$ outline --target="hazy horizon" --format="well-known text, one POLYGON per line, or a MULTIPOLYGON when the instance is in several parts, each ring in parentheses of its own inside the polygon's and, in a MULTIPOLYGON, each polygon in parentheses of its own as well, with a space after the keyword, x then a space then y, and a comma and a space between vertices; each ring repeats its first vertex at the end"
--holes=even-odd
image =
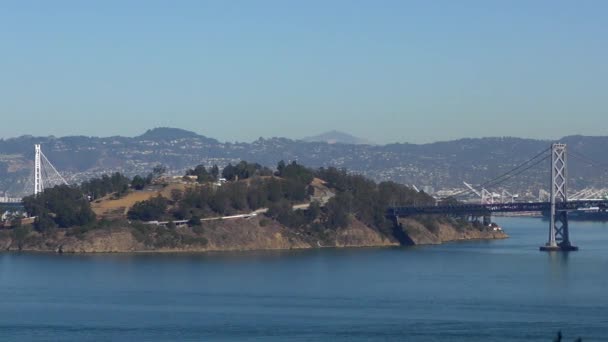
POLYGON ((160 1, 48 2, 12 2, 0 4, 0 38, 4 44, 0 60, 0 114, 3 119, 0 136, 38 135, 136 136, 148 127, 183 127, 223 141, 251 141, 261 137, 281 136, 299 138, 335 129, 379 143, 401 142, 420 143, 451 140, 463 137, 510 136, 550 140, 569 135, 605 135, 608 99, 603 92, 608 74, 605 15, 608 3, 601 1, 572 2, 558 1, 515 2, 503 3, 470 0, 461 2, 437 1, 345 1, 293 3, 270 1, 229 3, 186 0, 174 4, 160 1))
POLYGON ((132 138, 140 136, 144 134, 149 130, 166 128, 171 129, 176 129, 191 132, 207 138, 215 139, 222 143, 250 143, 260 139, 285 138, 293 140, 303 140, 308 138, 312 138, 329 133, 335 132, 349 135, 355 138, 365 140, 374 145, 384 145, 398 143, 421 144, 419 145, 453 141, 464 139, 507 138, 541 140, 556 141, 562 138, 573 136, 600 137, 608 136, 608 134, 602 135, 569 134, 567 135, 551 138, 517 137, 519 136, 501 136, 457 137, 452 139, 440 140, 419 143, 407 141, 392 141, 379 143, 371 140, 364 136, 357 136, 349 132, 338 129, 329 129, 324 131, 297 137, 283 136, 261 136, 251 140, 245 140, 231 139, 225 140, 193 130, 177 127, 164 127, 158 127, 146 128, 134 135, 106 134, 93 135, 79 134, 57 135, 39 135, 27 134, 11 137, 0 137, 3 140, 19 138, 24 136, 43 137, 48 137, 52 136, 58 138, 81 136, 96 138, 123 137, 132 138))

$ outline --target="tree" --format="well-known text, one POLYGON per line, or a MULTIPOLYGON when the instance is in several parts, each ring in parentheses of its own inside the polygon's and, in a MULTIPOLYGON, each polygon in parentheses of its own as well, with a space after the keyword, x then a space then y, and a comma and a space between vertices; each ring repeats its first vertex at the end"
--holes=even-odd
POLYGON ((210 199, 208 203, 209 207, 215 212, 221 214, 225 214, 230 212, 230 199, 228 193, 225 189, 225 187, 220 187, 210 199))
POLYGON ((248 207, 252 210, 256 210, 260 208, 266 207, 268 201, 266 191, 266 181, 259 179, 255 179, 251 181, 247 190, 247 201, 248 207))
POLYGON ((80 186, 81 191, 92 199, 96 199, 104 196, 110 193, 115 193, 119 196, 125 194, 128 190, 131 180, 127 177, 118 172, 116 172, 110 175, 104 175, 99 178, 93 178, 87 181, 83 182, 80 186))
POLYGON ((172 201, 176 203, 180 201, 183 197, 184 193, 182 190, 178 189, 172 189, 171 192, 171 197, 172 201))
POLYGON ((197 182, 201 183, 213 181, 214 177, 208 172, 204 166, 205 165, 197 165, 194 170, 189 170, 186 174, 186 175, 197 176, 197 182))
POLYGON ((280 200, 283 196, 282 185, 280 181, 277 179, 273 178, 268 180, 266 184, 266 188, 267 200, 270 202, 276 202, 280 200))
POLYGON ((294 201, 302 201, 306 199, 306 190, 307 186, 306 184, 293 179, 288 179, 284 181, 283 180, 284 198, 294 201))
POLYGON ((219 176, 219 170, 218 166, 214 164, 210 172, 213 179, 217 181, 219 176))
POLYGON ((37 216, 34 222, 33 226, 35 230, 40 232, 44 232, 57 227, 57 225, 53 220, 51 217, 46 214, 44 215, 37 216))
POLYGON ((350 223, 349 215, 350 209, 350 204, 352 200, 352 195, 345 193, 340 193, 334 197, 330 199, 326 205, 326 214, 325 225, 330 228, 342 228, 347 227, 350 223))
POLYGON ((286 164, 280 162, 277 168, 278 170, 278 176, 284 178, 296 181, 305 185, 307 185, 312 181, 314 177, 314 173, 306 167, 299 165, 296 161, 292 161, 289 165, 284 165, 286 164))
POLYGON ((144 178, 138 175, 136 175, 133 179, 130 186, 137 190, 143 190, 147 183, 147 180, 144 178))
POLYGON ((231 164, 230 163, 223 169, 222 173, 222 177, 230 181, 234 180, 236 177, 236 171, 235 167, 231 164))
POLYGON ((152 180, 157 179, 161 177, 165 174, 167 170, 166 167, 160 164, 158 164, 153 168, 152 175, 152 180))
POLYGON ((128 211, 127 215, 129 219, 145 221, 152 221, 161 219, 164 215, 167 209, 168 204, 166 199, 159 195, 148 200, 135 203, 132 208, 128 211))
POLYGON ((286 166, 284 160, 282 160, 278 162, 277 167, 277 176, 281 176, 282 172, 283 173, 286 166))
POLYGON ((328 187, 333 188, 339 191, 344 191, 347 187, 348 175, 345 169, 338 169, 334 167, 330 167, 328 168, 321 168, 316 172, 316 176, 321 179, 325 180, 328 187))
POLYGON ((311 202, 307 211, 306 212, 306 217, 308 222, 311 223, 317 219, 321 213, 321 209, 320 204, 316 201, 312 201, 314 202, 311 202))
POLYGON ((294 218, 292 217, 293 213, 292 207, 288 201, 283 200, 275 202, 270 205, 268 209, 267 216, 268 216, 289 227, 292 227, 294 222, 294 218))
POLYGON ((202 225, 201 218, 198 216, 192 216, 188 222, 188 225, 193 226, 193 227, 200 226, 202 225))
POLYGON ((271 170, 256 163, 248 163, 245 161, 240 161, 237 165, 233 166, 232 164, 227 165, 222 172, 222 176, 227 180, 232 181, 238 179, 247 179, 256 176, 269 176, 273 174, 271 170))
POLYGON ((247 195, 247 185, 244 183, 239 182, 223 186, 222 189, 228 192, 230 202, 230 206, 237 211, 244 210, 248 208, 247 195))

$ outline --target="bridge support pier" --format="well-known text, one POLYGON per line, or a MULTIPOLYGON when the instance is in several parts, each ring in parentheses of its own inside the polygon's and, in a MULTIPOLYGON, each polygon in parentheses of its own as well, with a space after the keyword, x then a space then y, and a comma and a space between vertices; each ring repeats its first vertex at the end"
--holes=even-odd
POLYGON ((483 218, 483 225, 485 226, 489 226, 492 222, 492 220, 491 215, 484 215, 483 218))
POLYGON ((540 251, 576 251, 579 247, 572 246, 569 239, 568 218, 567 211, 564 210, 556 211, 556 202, 567 203, 567 174, 566 151, 566 145, 556 143, 552 145, 551 154, 551 176, 550 207, 550 216, 549 239, 546 245, 540 247, 540 251))
POLYGON ((476 222, 486 226, 490 225, 492 222, 492 218, 491 214, 469 214, 471 215, 467 215, 468 221, 472 223, 476 222))
POLYGON ((540 249, 542 251, 577 251, 578 247, 571 245, 569 238, 568 223, 568 218, 567 211, 558 211, 555 216, 552 220, 554 229, 552 230, 553 234, 550 238, 549 242, 545 246, 541 246, 540 249), (553 243, 551 243, 552 239, 553 237, 553 243))

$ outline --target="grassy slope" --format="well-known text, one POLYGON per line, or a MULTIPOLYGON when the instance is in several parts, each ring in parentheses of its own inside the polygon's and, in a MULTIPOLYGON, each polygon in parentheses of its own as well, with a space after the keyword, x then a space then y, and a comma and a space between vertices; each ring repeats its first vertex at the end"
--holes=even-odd
POLYGON ((99 218, 124 218, 129 209, 136 203, 138 202, 147 200, 160 194, 162 196, 169 199, 171 198, 171 191, 176 190, 184 191, 187 187, 196 185, 175 183, 174 184, 170 184, 159 191, 133 191, 118 199, 113 199, 113 194, 108 195, 101 199, 95 201, 91 203, 92 209, 99 218))

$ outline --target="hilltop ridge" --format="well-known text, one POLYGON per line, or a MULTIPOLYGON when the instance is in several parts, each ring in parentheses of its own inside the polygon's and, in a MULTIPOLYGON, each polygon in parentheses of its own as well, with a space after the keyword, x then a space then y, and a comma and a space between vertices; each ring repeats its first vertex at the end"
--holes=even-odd
POLYGON ((374 143, 368 140, 354 136, 350 134, 336 130, 332 130, 327 132, 316 135, 303 138, 300 140, 307 142, 322 142, 330 144, 342 144, 365 145, 375 145, 374 143))
POLYGON ((161 127, 150 129, 144 133, 136 137, 136 138, 153 140, 158 139, 171 140, 175 139, 194 138, 201 137, 200 135, 194 132, 179 128, 161 127))
MULTIPOLYGON (((311 167, 330 166, 343 167, 378 181, 389 180, 420 187, 427 186, 437 189, 462 186, 462 181, 477 184, 494 177, 518 165, 549 146, 552 141, 507 137, 483 138, 469 138, 425 144, 397 143, 384 145, 365 145, 319 142, 309 142, 284 138, 259 139, 253 142, 223 142, 184 130, 163 127, 150 130, 136 137, 88 137, 82 136, 60 137, 42 137, 24 136, 0 141, 0 197, 4 190, 14 194, 22 190, 25 180, 31 172, 34 144, 42 144, 45 154, 70 182, 78 182, 105 173, 119 171, 127 175, 144 174, 155 164, 164 164, 171 173, 179 173, 198 164, 223 166, 245 160, 256 162, 266 166, 274 166, 277 160, 296 160, 311 167)), ((569 145, 569 151, 593 158, 599 166, 608 164, 608 136, 591 137, 574 135, 559 139, 569 145)), ((603 168, 591 167, 572 157, 569 164, 570 187, 574 189, 597 185, 602 186, 603 168)), ((537 193, 540 188, 546 188, 547 181, 546 168, 540 166, 528 171, 507 185, 510 191, 537 193)))

